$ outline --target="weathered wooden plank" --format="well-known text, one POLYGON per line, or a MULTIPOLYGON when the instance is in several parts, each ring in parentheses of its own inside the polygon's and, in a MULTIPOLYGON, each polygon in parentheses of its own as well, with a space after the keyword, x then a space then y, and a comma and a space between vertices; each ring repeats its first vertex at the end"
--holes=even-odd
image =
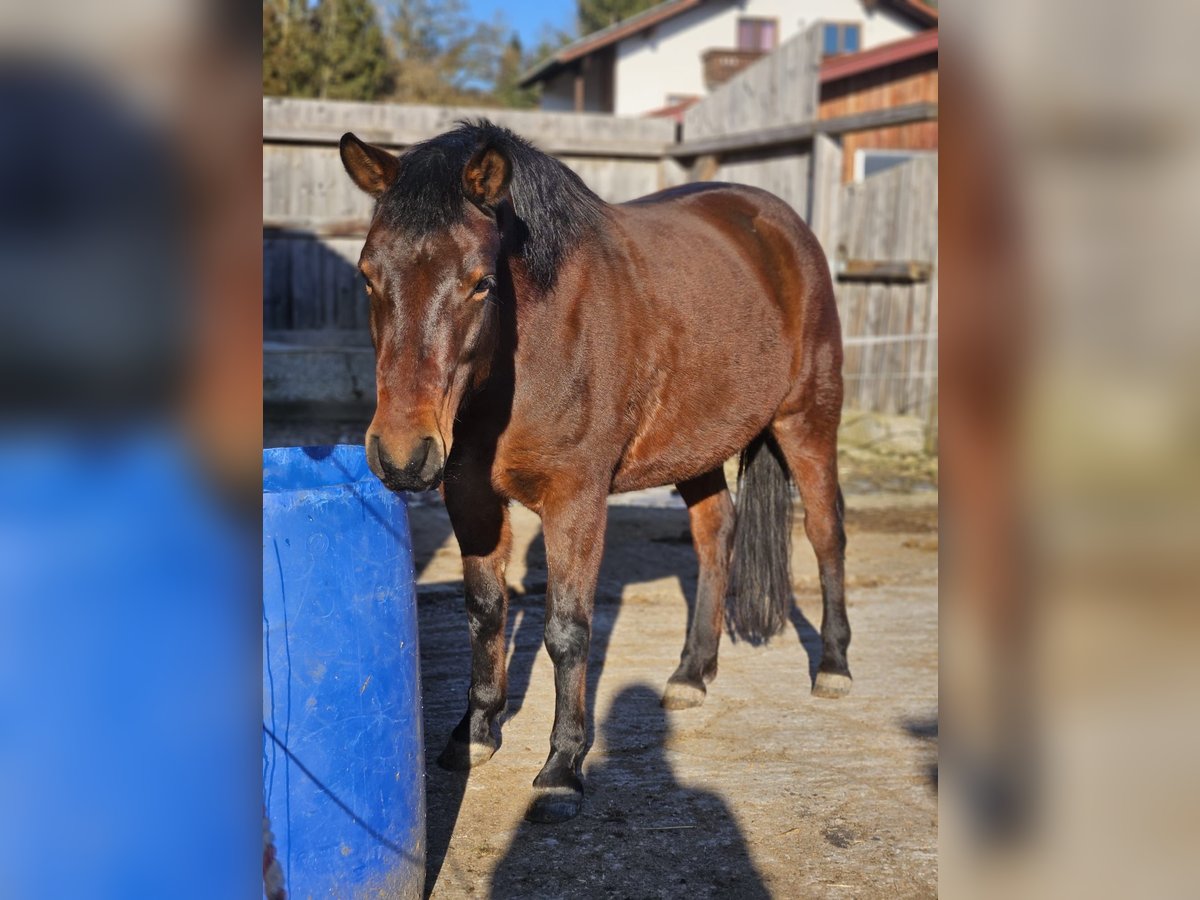
MULTIPOLYGON (((373 202, 352 183, 343 169, 335 147, 264 146, 264 224, 276 228, 314 231, 319 236, 363 234, 372 214, 373 202)), ((587 184, 608 202, 623 202, 660 190, 663 178, 663 158, 642 159, 560 156, 562 162, 580 175, 587 184)))
POLYGON ((923 158, 839 189, 840 210, 836 239, 841 257, 840 267, 851 276, 836 280, 846 339, 847 404, 887 412, 900 412, 922 416, 929 423, 936 422, 936 311, 931 299, 936 293, 937 228, 936 221, 936 158, 923 158))
POLYGON ((264 216, 263 225, 263 239, 311 241, 332 238, 352 238, 365 239, 371 223, 367 219, 347 220, 305 216, 264 216))
POLYGON ((690 141, 756 132, 766 129, 817 120, 821 25, 813 25, 731 79, 685 113, 683 129, 686 140, 690 141))
POLYGON ((824 249, 831 268, 836 257, 838 225, 842 209, 840 198, 840 187, 843 151, 840 143, 834 136, 819 134, 814 137, 812 150, 811 177, 808 223, 824 249))
POLYGON ((588 186, 607 202, 616 203, 629 201, 655 192, 660 189, 661 170, 660 165, 661 156, 655 160, 589 157, 560 154, 557 158, 581 177, 588 186))
POLYGON ((836 278, 840 281, 870 281, 911 283, 928 281, 932 272, 932 263, 912 260, 904 261, 878 260, 847 259, 838 261, 835 271, 836 278))
POLYGON ((345 131, 352 131, 365 139, 392 148, 406 147, 451 129, 458 121, 485 118, 515 131, 550 154, 661 159, 664 147, 675 140, 675 122, 666 119, 630 118, 600 115, 502 109, 346 102, 284 98, 263 98, 263 131, 265 143, 287 143, 336 145, 345 131))
POLYGON ((830 134, 837 135, 887 126, 935 120, 938 114, 937 104, 923 102, 905 106, 865 112, 832 119, 811 120, 748 132, 728 133, 711 137, 691 137, 685 126, 684 141, 666 148, 666 154, 676 158, 688 158, 706 154, 777 148, 811 141, 816 134, 830 134))
POLYGON ((806 216, 808 211, 809 171, 809 157, 807 153, 763 159, 756 155, 726 157, 713 175, 716 180, 753 186, 769 191, 787 202, 802 216, 806 216))
POLYGON ((365 319, 359 308, 366 306, 361 279, 356 266, 362 240, 354 239, 302 240, 264 236, 264 329, 300 328, 305 329, 366 327, 365 319))
POLYGON ((705 154, 694 159, 690 168, 690 180, 695 182, 715 180, 720 167, 720 160, 715 154, 705 154))

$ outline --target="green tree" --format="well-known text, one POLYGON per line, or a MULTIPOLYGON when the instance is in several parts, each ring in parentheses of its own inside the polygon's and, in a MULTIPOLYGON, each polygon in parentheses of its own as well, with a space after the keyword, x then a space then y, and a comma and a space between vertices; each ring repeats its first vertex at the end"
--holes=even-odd
POLYGON ((529 58, 523 53, 520 38, 514 32, 499 58, 492 97, 498 105, 511 108, 530 108, 536 106, 539 98, 539 92, 536 87, 522 88, 518 83, 520 76, 531 64, 529 58))
POLYGON ((271 96, 314 97, 318 95, 318 41, 314 20, 306 0, 263 0, 263 94, 271 96))
POLYGON ((574 39, 573 35, 548 24, 543 24, 538 37, 538 41, 532 52, 522 53, 519 37, 514 33, 499 63, 494 94, 496 102, 503 106, 518 108, 536 107, 541 95, 541 84, 522 89, 517 85, 520 75, 544 60, 574 39))
POLYGON ((393 65, 388 45, 378 21, 376 10, 371 0, 319 0, 312 14, 318 42, 317 91, 321 98, 371 101, 386 96, 392 87, 393 65))
POLYGON ((579 26, 582 34, 587 34, 608 26, 637 14, 657 4, 660 0, 578 0, 578 12, 579 26))
POLYGON ((263 0, 263 92, 268 95, 371 101, 386 98, 405 102, 530 108, 537 104, 541 89, 519 87, 520 75, 572 38, 548 27, 543 30, 534 53, 525 53, 519 37, 505 25, 502 15, 490 22, 475 21, 464 0, 390 0, 386 24, 381 26, 377 4, 371 0, 263 0))
POLYGON ((494 85, 504 41, 504 29, 499 21, 493 23, 477 22, 471 17, 463 0, 395 0, 390 6, 391 29, 396 59, 394 99, 404 102, 446 104, 487 102, 494 85))

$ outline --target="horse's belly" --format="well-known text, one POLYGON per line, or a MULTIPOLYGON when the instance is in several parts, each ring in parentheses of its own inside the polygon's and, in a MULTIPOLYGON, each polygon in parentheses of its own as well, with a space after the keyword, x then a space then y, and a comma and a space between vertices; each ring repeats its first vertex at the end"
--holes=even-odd
POLYGON ((721 466, 725 460, 735 455, 752 439, 753 434, 743 442, 730 441, 707 448, 707 452, 674 453, 666 452, 658 456, 647 458, 626 458, 616 472, 611 488, 611 493, 620 493, 673 484, 689 480, 721 466))
POLYGON ((728 459, 736 455, 768 426, 785 390, 785 382, 780 378, 775 385, 742 394, 739 398, 697 397, 695 403, 669 406, 650 418, 642 427, 618 466, 613 480, 612 491, 617 493, 682 482, 718 468, 728 459))

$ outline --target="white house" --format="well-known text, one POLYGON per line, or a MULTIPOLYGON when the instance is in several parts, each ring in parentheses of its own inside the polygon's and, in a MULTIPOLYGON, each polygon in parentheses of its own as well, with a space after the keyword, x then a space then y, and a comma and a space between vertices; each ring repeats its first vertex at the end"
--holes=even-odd
POLYGON ((668 0, 637 15, 586 36, 560 49, 523 76, 522 85, 543 84, 542 109, 558 111, 603 112, 634 116, 658 112, 706 94, 764 54, 817 21, 825 23, 823 36, 825 56, 866 50, 937 25, 938 11, 920 0, 668 0))

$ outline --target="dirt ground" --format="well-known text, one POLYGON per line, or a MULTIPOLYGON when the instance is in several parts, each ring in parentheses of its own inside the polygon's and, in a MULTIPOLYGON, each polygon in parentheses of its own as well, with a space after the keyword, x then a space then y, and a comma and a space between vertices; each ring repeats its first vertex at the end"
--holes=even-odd
POLYGON ((466 775, 444 772, 434 761, 464 709, 470 662, 459 554, 443 507, 427 500, 410 508, 419 585, 428 793, 428 890, 433 897, 932 897, 937 891, 937 526, 936 464, 864 465, 862 459, 843 459, 843 484, 847 487, 848 587, 854 691, 842 701, 817 700, 808 694, 819 653, 820 594, 815 561, 797 516, 793 566, 797 599, 792 628, 761 649, 723 639, 719 673, 702 708, 668 713, 659 706, 660 691, 677 663, 696 586, 696 560, 688 538, 686 509, 668 489, 613 498, 596 609, 589 673, 595 740, 584 765, 586 800, 582 815, 563 825, 532 825, 522 820, 531 782, 546 757, 553 709, 553 670, 541 643, 547 572, 538 518, 514 506, 515 550, 507 575, 512 588, 509 622, 509 701, 500 750, 490 762, 466 775))

